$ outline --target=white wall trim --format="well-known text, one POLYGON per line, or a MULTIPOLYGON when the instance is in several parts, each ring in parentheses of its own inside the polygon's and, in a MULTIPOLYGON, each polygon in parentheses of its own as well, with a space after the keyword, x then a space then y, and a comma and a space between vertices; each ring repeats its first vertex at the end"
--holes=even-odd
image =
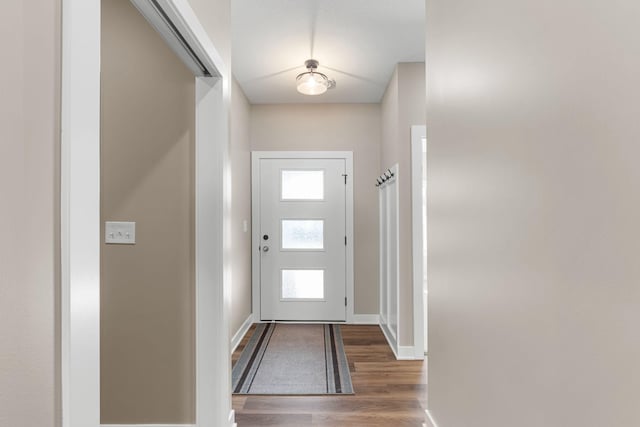
POLYGON ((254 315, 250 314, 233 336, 231 342, 231 348, 230 355, 235 351, 242 340, 254 322, 254 315))
POLYGON ((388 329, 388 328, 387 324, 380 323, 380 327, 396 359, 398 359, 397 345, 396 341, 393 337, 393 335, 388 329))
POLYGON ((379 201, 380 217, 379 230, 380 242, 379 255, 380 259, 379 268, 379 294, 380 326, 397 359, 398 357, 398 342, 401 334, 400 315, 400 280, 399 271, 400 260, 399 249, 400 245, 399 238, 399 193, 400 179, 399 166, 396 162, 390 169, 393 176, 379 186, 379 201), (395 303, 391 303, 392 299, 395 299, 395 303), (396 248, 392 251, 388 248, 396 248))
MULTIPOLYGON (((346 323, 353 323, 354 311, 354 229, 353 168, 353 152, 349 151, 252 151, 252 239, 252 254, 260 245, 260 192, 253 189, 260 189, 260 176, 259 163, 260 159, 278 158, 283 159, 292 158, 309 159, 320 158, 327 159, 332 158, 345 160, 346 166, 346 172, 348 176, 346 194, 346 230, 347 238, 346 261, 346 294, 347 298, 346 317, 346 323)), ((260 256, 252 256, 252 310, 254 314, 254 322, 259 323, 261 319, 260 305, 260 256)))
POLYGON ((346 250, 346 283, 347 287, 346 292, 347 298, 346 321, 353 322, 355 306, 355 287, 354 283, 355 279, 354 250, 355 235, 354 228, 354 183, 353 160, 353 152, 345 152, 347 181, 346 192, 346 233, 348 238, 348 242, 346 250))
POLYGON ((228 93, 223 80, 215 78, 196 78, 196 233, 196 293, 196 422, 198 427, 225 426, 231 409, 230 392, 230 367, 229 308, 229 261, 228 257, 229 237, 228 224, 230 216, 228 181, 228 93))
MULTIPOLYGON (((62 427, 100 427, 100 362, 99 358, 100 330, 99 318, 100 304, 100 41, 101 34, 100 0, 65 0, 62 5, 62 89, 61 220, 61 351, 62 427)), ((196 78, 196 253, 196 427, 232 426, 234 415, 231 406, 228 302, 229 296, 228 258, 230 209, 229 148, 228 124, 230 77, 229 71, 190 6, 187 0, 164 0, 162 1, 199 44, 208 61, 214 64, 221 78, 196 78)))
POLYGON ((101 427, 196 427, 195 424, 101 424, 101 427))
POLYGON ((398 360, 420 360, 424 358, 424 352, 417 356, 415 350, 414 352, 415 346, 398 346, 398 350, 397 357, 398 360))
POLYGON ((412 232, 413 286, 413 328, 414 334, 413 339, 414 355, 416 359, 423 359, 426 347, 425 342, 425 315, 426 309, 424 305, 424 264, 423 227, 423 202, 422 188, 423 170, 423 156, 422 139, 426 137, 426 126, 415 125, 411 127, 411 163, 412 183, 411 187, 412 195, 412 232))
POLYGON ((101 0, 65 0, 62 5, 62 89, 61 112, 61 317, 61 365, 62 427, 94 427, 100 424, 100 136, 100 41, 101 0))
POLYGON ((398 360, 420 360, 424 359, 424 354, 421 355, 421 357, 416 357, 416 351, 413 346, 399 346, 393 336, 388 329, 387 325, 382 323, 379 325, 397 361, 398 360))
POLYGON ((426 426, 429 427, 438 427, 438 425, 435 421, 429 409, 425 411, 426 415, 426 426))
POLYGON ((380 325, 380 316, 377 314, 354 314, 353 317, 352 324, 369 325, 380 325))

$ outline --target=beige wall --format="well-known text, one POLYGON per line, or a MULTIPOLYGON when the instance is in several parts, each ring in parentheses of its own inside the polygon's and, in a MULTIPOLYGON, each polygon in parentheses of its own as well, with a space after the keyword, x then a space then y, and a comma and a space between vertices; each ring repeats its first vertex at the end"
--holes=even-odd
POLYGON ((380 154, 380 127, 381 113, 379 104, 314 104, 290 105, 252 105, 251 110, 251 150, 272 150, 293 151, 297 150, 342 151, 353 151, 354 161, 354 201, 355 233, 354 239, 355 257, 355 293, 354 310, 356 314, 379 314, 378 301, 378 196, 374 181, 379 174, 380 154))
POLYGON ((631 427, 640 425, 638 406, 640 343, 637 330, 640 323, 640 237, 639 233, 640 129, 638 118, 638 77, 640 73, 640 9, 637 2, 618 1, 603 3, 572 0, 550 3, 505 1, 436 0, 427 2, 429 238, 429 406, 440 427, 474 426, 631 427))
POLYGON ((231 0, 188 0, 188 1, 219 53, 227 67, 228 75, 231 76, 231 22, 230 18, 231 12, 231 0))
POLYGON ((252 312, 251 267, 251 155, 249 131, 250 117, 250 105, 240 86, 233 80, 230 118, 231 122, 230 131, 231 142, 230 147, 230 154, 232 178, 231 235, 232 290, 231 299, 231 333, 235 334, 252 312), (243 230, 246 222, 247 231, 243 230))
POLYGON ((60 1, 33 1, 26 5, 23 1, 9 0, 2 4, 3 23, 0 27, 0 50, 3 64, 0 73, 0 219, 4 229, 0 245, 0 425, 14 427, 55 426, 60 424, 59 337, 59 314, 57 309, 59 286, 59 166, 60 1))
POLYGON ((424 125, 426 110, 425 95, 425 63, 399 63, 396 68, 383 97, 382 104, 382 136, 380 169, 385 170, 398 162, 399 168, 399 222, 400 236, 399 243, 400 255, 399 276, 400 330, 399 345, 413 345, 413 299, 412 276, 413 272, 412 257, 412 213, 411 190, 411 136, 410 129, 412 125, 424 125))
POLYGON ((102 5, 102 54, 101 211, 102 221, 136 221, 136 245, 101 245, 101 422, 113 424, 154 423, 192 423, 194 419, 194 170, 195 80, 190 72, 131 4, 128 0, 103 0, 102 5))

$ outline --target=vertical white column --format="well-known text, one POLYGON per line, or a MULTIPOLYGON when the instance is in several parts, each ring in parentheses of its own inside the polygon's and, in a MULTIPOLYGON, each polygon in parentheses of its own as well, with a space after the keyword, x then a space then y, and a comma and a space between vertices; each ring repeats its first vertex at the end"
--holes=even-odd
POLYGON ((223 78, 196 78, 196 397, 196 421, 198 427, 216 427, 232 425, 231 401, 229 317, 230 293, 229 227, 230 213, 230 181, 228 153, 228 110, 226 106, 226 94, 223 78))
POLYGON ((63 4, 62 53, 62 127, 61 182, 61 335, 63 427, 98 427, 100 423, 100 200, 100 0, 65 0, 63 4))
POLYGON ((424 239, 423 220, 425 200, 423 196, 423 173, 425 169, 422 137, 426 137, 426 126, 411 126, 411 159, 412 165, 411 170, 412 178, 412 220, 413 288, 413 327, 414 335, 413 339, 414 357, 423 360, 426 341, 425 321, 424 288, 424 239))

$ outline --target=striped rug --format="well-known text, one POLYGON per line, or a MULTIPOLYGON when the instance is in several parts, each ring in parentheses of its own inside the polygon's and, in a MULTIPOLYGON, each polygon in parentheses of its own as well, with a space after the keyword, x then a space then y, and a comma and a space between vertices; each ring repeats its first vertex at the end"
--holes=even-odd
POLYGON ((232 377, 234 394, 320 395, 325 394, 353 394, 353 389, 339 325, 325 324, 296 324, 262 323, 256 329, 233 368, 232 377))

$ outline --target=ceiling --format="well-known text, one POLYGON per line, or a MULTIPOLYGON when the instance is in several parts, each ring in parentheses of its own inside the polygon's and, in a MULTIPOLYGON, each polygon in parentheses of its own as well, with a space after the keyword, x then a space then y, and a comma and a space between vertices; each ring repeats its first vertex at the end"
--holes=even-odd
POLYGON ((232 63, 233 73, 252 104, 280 103, 379 103, 397 62, 423 62, 425 54, 425 0, 232 0, 232 63), (336 80, 336 87, 319 96, 305 96, 296 91, 295 79, 298 74, 305 71, 304 61, 311 58, 319 61, 318 71, 336 80))

